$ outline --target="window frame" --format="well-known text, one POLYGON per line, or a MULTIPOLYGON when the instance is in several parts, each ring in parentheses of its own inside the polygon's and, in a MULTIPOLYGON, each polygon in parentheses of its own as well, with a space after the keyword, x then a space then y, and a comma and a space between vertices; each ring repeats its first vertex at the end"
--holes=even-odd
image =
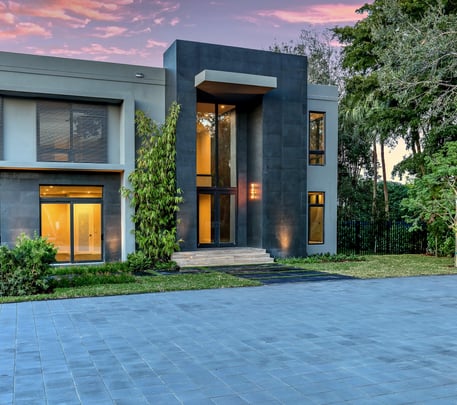
POLYGON ((57 100, 51 99, 40 99, 36 101, 36 122, 37 162, 91 163, 108 163, 108 106, 104 104, 57 100), (49 114, 51 115, 59 111, 67 116, 64 122, 57 120, 54 121, 56 126, 63 123, 65 127, 62 135, 55 137, 53 133, 50 138, 54 143, 60 140, 68 144, 68 147, 50 147, 40 143, 44 137, 42 131, 44 114, 49 114), (98 120, 98 126, 94 126, 93 135, 88 135, 83 129, 78 131, 77 124, 78 120, 85 121, 94 120, 98 120), (94 149, 90 144, 91 141, 97 143, 96 148, 97 154, 91 155, 84 152, 88 149, 94 149), (61 157, 66 154, 67 158, 55 158, 59 153, 61 157), (75 147, 78 143, 82 143, 79 148, 75 147), (50 158, 46 156, 54 156, 54 158, 50 158), (100 134, 94 133, 99 130, 100 134))
POLYGON ((325 244, 325 191, 310 191, 307 193, 308 211, 308 224, 307 241, 308 245, 321 245, 325 244), (322 208, 322 218, 321 229, 322 241, 320 242, 311 241, 310 237, 311 235, 312 218, 311 213, 312 208, 322 208), (311 195, 318 195, 322 196, 322 203, 317 202, 315 203, 311 202, 311 195))
POLYGON ((308 112, 308 127, 309 131, 308 140, 308 164, 311 166, 324 166, 326 163, 326 127, 326 123, 327 115, 325 111, 313 111, 308 112), (323 139, 322 142, 318 142, 319 144, 322 143, 322 149, 312 149, 312 123, 317 120, 313 120, 311 119, 312 114, 321 114, 323 117, 318 119, 322 121, 322 133, 321 135, 323 139), (319 160, 315 164, 314 160, 319 160))

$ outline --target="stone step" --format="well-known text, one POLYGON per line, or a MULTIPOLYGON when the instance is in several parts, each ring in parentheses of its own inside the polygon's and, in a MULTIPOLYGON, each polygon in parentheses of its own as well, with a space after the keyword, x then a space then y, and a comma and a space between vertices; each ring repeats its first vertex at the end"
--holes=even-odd
POLYGON ((214 266, 239 265, 246 264, 260 264, 273 263, 274 259, 267 253, 265 249, 255 248, 211 248, 207 249, 199 249, 195 251, 191 251, 177 252, 172 255, 172 260, 176 262, 179 267, 214 266))

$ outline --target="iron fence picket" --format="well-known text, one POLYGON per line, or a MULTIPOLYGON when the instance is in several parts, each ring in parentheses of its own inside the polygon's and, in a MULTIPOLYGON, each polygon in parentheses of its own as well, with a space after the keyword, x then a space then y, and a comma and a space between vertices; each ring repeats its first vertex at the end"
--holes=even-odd
POLYGON ((425 253, 427 245, 427 234, 425 229, 410 231, 411 225, 403 221, 370 221, 348 220, 340 220, 338 223, 337 235, 338 247, 337 246, 338 253, 362 255, 369 254, 395 254, 418 253, 425 253))

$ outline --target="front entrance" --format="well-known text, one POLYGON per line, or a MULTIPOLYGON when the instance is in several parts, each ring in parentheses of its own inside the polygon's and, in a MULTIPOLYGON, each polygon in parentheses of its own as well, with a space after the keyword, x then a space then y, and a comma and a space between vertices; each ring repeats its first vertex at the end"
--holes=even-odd
POLYGON ((196 154, 196 172, 198 219, 198 247, 236 246, 237 173, 236 156, 236 121, 235 106, 223 104, 203 103, 197 103, 196 154))

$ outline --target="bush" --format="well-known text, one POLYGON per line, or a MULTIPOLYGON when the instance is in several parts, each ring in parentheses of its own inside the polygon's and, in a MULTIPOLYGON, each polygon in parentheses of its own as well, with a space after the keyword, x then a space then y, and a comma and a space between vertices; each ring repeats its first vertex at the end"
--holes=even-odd
POLYGON ((57 251, 52 244, 45 239, 35 235, 33 239, 23 234, 18 239, 16 245, 12 250, 4 246, 0 247, 0 296, 15 296, 36 294, 47 290, 49 286, 46 276, 50 267, 50 264, 55 261, 57 251))
POLYGON ((127 259, 127 265, 129 269, 132 273, 140 272, 144 272, 152 269, 153 265, 153 260, 141 251, 136 251, 136 252, 128 254, 127 259))
POLYGON ((117 262, 119 263, 106 263, 101 265, 91 266, 67 266, 55 268, 53 269, 51 278, 49 276, 49 284, 51 289, 60 288, 68 288, 106 284, 111 284, 130 283, 135 282, 135 277, 130 274, 130 271, 126 263, 117 262))

